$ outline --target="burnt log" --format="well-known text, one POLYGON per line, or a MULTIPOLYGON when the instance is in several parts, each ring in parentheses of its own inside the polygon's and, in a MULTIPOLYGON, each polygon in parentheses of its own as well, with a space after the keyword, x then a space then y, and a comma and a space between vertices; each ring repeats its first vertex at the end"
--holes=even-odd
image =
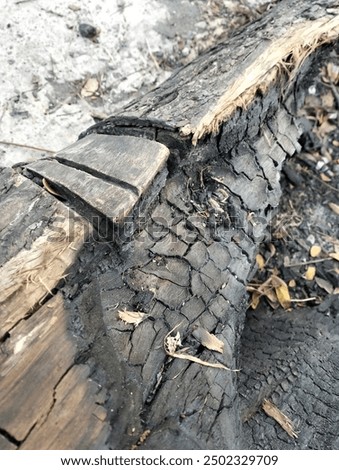
POLYGON ((1 207, 7 215, 2 222, 6 249, 0 263, 5 286, 0 295, 0 317, 2 321, 0 417, 0 446, 21 448, 200 449, 234 449, 246 447, 242 420, 246 406, 246 380, 239 389, 239 359, 242 333, 248 301, 245 288, 254 271, 255 256, 281 195, 279 179, 284 159, 300 150, 301 126, 297 118, 298 109, 303 105, 304 91, 339 35, 339 12, 335 0, 306 3, 294 0, 279 3, 260 19, 174 74, 169 80, 137 102, 129 104, 121 113, 91 127, 80 136, 80 140, 54 157, 1 171, 1 207), (212 333, 219 341, 219 351, 207 346, 202 337, 212 333), (40 400, 26 412, 25 405, 17 406, 18 401, 27 399, 40 400), (181 351, 172 350, 167 339, 177 346, 181 351))

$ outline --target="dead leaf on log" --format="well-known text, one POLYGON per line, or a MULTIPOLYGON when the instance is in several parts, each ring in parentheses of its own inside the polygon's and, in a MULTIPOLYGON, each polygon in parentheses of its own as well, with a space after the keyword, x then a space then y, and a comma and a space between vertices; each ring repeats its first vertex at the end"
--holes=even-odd
POLYGON ((257 308, 260 302, 260 300, 263 294, 257 291, 254 291, 252 294, 250 307, 254 310, 257 308))
POLYGON ((257 254, 256 258, 256 262, 260 270, 262 270, 263 269, 265 265, 265 261, 264 257, 260 254, 257 254))
POLYGON ((337 252, 333 252, 335 253, 329 253, 329 256, 337 261, 339 261, 339 253, 337 252))
POLYGON ((322 77, 324 82, 327 83, 339 84, 339 67, 333 63, 329 62, 322 72, 323 77, 322 77))
POLYGON ((211 350, 221 353, 223 353, 224 349, 224 343, 220 340, 214 335, 210 333, 206 330, 201 327, 197 326, 192 332, 192 335, 204 346, 208 349, 211 350))
POLYGON ((272 285, 272 276, 260 285, 254 286, 256 285, 250 284, 247 288, 248 291, 252 292, 251 307, 252 309, 256 309, 259 304, 260 298, 264 295, 273 309, 276 309, 278 306, 278 300, 274 289, 272 285))
POLYGON ((294 438, 298 438, 298 436, 294 429, 292 421, 270 401, 264 398, 262 406, 263 411, 269 416, 273 418, 287 433, 290 437, 294 438))
POLYGON ((274 287, 277 298, 281 306, 285 309, 286 309, 290 308, 291 304, 291 300, 288 287, 286 283, 281 279, 277 276, 273 275, 271 276, 273 288, 274 287))
POLYGON ((134 324, 134 326, 138 326, 145 318, 145 313, 132 311, 122 310, 124 311, 118 311, 118 315, 120 320, 124 321, 127 324, 134 324))
POLYGON ((316 282, 319 287, 323 289, 329 294, 333 294, 333 291, 334 289, 331 283, 328 281, 322 278, 316 276, 315 279, 316 282))
POLYGON ((61 196, 61 194, 54 190, 50 185, 48 181, 44 178, 42 178, 42 182, 43 186, 47 191, 53 195, 62 197, 61 196))
POLYGON ((219 363, 211 363, 207 361, 202 360, 196 357, 186 353, 188 348, 186 348, 176 351, 177 346, 181 346, 181 339, 179 331, 175 336, 170 336, 173 331, 181 325, 179 324, 172 329, 166 336, 164 340, 164 347, 166 354, 171 357, 179 359, 188 360, 194 362, 203 366, 222 369, 234 372, 238 372, 241 370, 235 369, 231 369, 219 363))
POLYGON ((339 205, 334 203, 328 203, 328 205, 333 212, 338 215, 339 215, 339 205))

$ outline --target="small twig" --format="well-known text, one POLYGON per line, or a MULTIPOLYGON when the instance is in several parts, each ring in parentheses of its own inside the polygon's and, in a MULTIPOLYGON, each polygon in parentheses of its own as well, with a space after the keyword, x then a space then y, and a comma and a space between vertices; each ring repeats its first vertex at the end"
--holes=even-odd
POLYGON ((338 111, 339 109, 339 94, 336 88, 336 87, 332 81, 329 83, 322 82, 326 87, 330 88, 336 101, 338 111))
POLYGON ((298 302, 296 303, 303 302, 307 302, 317 300, 317 297, 309 297, 311 298, 297 299, 290 299, 291 302, 298 302))
POLYGON ((40 7, 41 9, 47 13, 49 13, 56 16, 63 18, 65 16, 61 14, 56 12, 57 11, 53 11, 49 9, 47 9, 40 7))
POLYGON ((311 260, 308 261, 295 263, 284 265, 286 268, 293 267, 301 266, 306 265, 323 262, 327 260, 331 260, 333 258, 329 257, 327 258, 323 258, 319 259, 311 260))
POLYGON ((8 106, 8 103, 6 103, 3 107, 2 111, 0 115, 0 122, 1 122, 6 111, 8 106))
POLYGON ((303 171, 313 178, 320 182, 324 185, 328 187, 330 189, 334 191, 339 193, 339 189, 336 188, 327 183, 320 178, 315 175, 306 169, 304 168, 302 168, 302 172, 303 171))
POLYGON ((14 146, 23 148, 30 149, 38 151, 45 152, 53 154, 58 153, 55 151, 53 151, 49 149, 42 148, 29 145, 25 144, 21 144, 12 142, 4 141, 0 141, 0 144, 14 146))
POLYGON ((146 37, 146 42, 149 54, 156 67, 159 72, 161 69, 158 62, 157 61, 155 57, 150 48, 150 46, 147 38, 146 37))

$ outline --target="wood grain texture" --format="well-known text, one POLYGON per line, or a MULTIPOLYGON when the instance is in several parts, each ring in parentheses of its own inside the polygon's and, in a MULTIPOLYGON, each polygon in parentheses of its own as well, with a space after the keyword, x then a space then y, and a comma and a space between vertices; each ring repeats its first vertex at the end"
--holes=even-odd
POLYGON ((2 350, 0 377, 0 428, 5 430, 19 444, 24 443, 19 447, 29 449, 50 449, 85 448, 92 447, 95 442, 97 446, 103 446, 107 434, 108 426, 105 422, 106 412, 100 404, 100 388, 89 379, 90 371, 88 367, 74 365, 76 349, 76 344, 68 329, 69 313, 60 294, 42 306, 34 315, 11 330, 11 337, 4 344, 2 350))
POLYGON ((163 145, 156 142, 129 136, 118 136, 90 135, 60 152, 52 159, 42 160, 27 165, 27 169, 33 173, 47 179, 80 213, 92 212, 94 218, 96 214, 110 220, 115 224, 119 224, 130 214, 141 197, 145 197, 156 176, 163 170, 170 151, 163 145))
POLYGON ((143 194, 147 189, 153 180, 156 174, 162 169, 166 162, 169 154, 168 150, 165 146, 153 141, 126 136, 119 136, 91 135, 79 141, 56 154, 56 159, 60 162, 71 165, 105 179, 129 188, 139 195, 143 194))
POLYGON ((0 202, 0 207, 5 215, 2 230, 4 243, 2 253, 2 265, 0 269, 0 338, 9 332, 13 326, 32 312, 36 307, 66 275, 68 268, 72 265, 77 254, 91 230, 89 224, 77 214, 70 210, 49 194, 25 178, 12 172, 5 172, 8 178, 8 190, 0 202))

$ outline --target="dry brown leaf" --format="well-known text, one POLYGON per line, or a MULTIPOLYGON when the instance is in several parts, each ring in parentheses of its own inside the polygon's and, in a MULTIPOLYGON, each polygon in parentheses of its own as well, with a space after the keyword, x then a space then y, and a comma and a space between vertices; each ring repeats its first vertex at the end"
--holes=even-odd
POLYGON ((280 305, 285 309, 286 309, 290 308, 291 304, 291 300, 288 287, 286 283, 276 275, 272 275, 271 277, 272 281, 272 286, 274 287, 277 298, 280 305))
POLYGON ((327 182, 331 182, 331 178, 325 174, 324 173, 320 173, 320 177, 322 181, 327 182))
POLYGON ((177 332, 176 336, 169 336, 173 331, 181 325, 179 324, 172 329, 166 336, 164 340, 164 347, 166 352, 170 357, 187 360, 197 363, 201 365, 209 367, 222 369, 234 372, 238 372, 240 370, 235 370, 228 368, 222 364, 218 363, 212 363, 205 361, 186 353, 186 349, 181 349, 183 350, 176 351, 177 346, 181 346, 180 334, 181 333, 177 332))
POLYGON ((137 327, 145 318, 145 313, 141 312, 137 312, 124 310, 122 311, 118 311, 118 313, 119 319, 123 321, 128 324, 133 324, 137 327))
POLYGON ((50 185, 48 181, 44 178, 43 177, 42 182, 43 186, 47 191, 53 195, 62 197, 61 196, 61 194, 54 190, 50 185))
POLYGON ((318 245, 313 245, 310 250, 310 256, 312 257, 316 257, 320 255, 321 251, 321 247, 318 245))
POLYGON ((309 266, 306 271, 304 275, 304 278, 307 280, 313 280, 315 276, 316 272, 316 270, 315 266, 309 266))
POLYGON ((295 279, 291 279, 288 284, 288 286, 292 288, 296 287, 296 283, 295 279))
POLYGON ((332 83, 334 84, 338 84, 339 82, 339 67, 333 63, 329 63, 326 68, 327 76, 332 83))
POLYGON ((276 252, 276 248, 274 244, 272 243, 270 243, 269 246, 270 256, 272 257, 274 256, 276 252))
POLYGON ((332 294, 334 289, 331 283, 324 279, 316 276, 315 279, 316 282, 318 286, 326 291, 327 293, 332 294))
POLYGON ((255 286, 251 285, 247 286, 247 291, 252 292, 252 296, 251 305, 252 309, 256 309, 259 304, 260 298, 264 295, 273 309, 276 309, 278 306, 278 300, 275 291, 274 287, 272 285, 272 276, 271 276, 259 286, 255 286))
POLYGON ((81 96, 84 97, 90 97, 92 96, 98 91, 99 87, 99 81, 95 78, 89 78, 85 83, 81 91, 81 96))
POLYGON ((338 261, 339 261, 339 253, 337 252, 333 252, 335 253, 329 253, 329 256, 334 259, 338 261))
POLYGON ((333 94, 330 90, 326 91, 328 92, 321 95, 322 106, 325 108, 332 109, 334 106, 334 98, 333 94))
POLYGON ((294 438, 298 438, 298 436, 294 429, 292 421, 270 401, 264 398, 262 406, 263 411, 270 417, 274 419, 287 433, 290 437, 294 438))
POLYGON ((214 335, 210 333, 206 330, 201 327, 197 326, 192 332, 192 335, 205 347, 210 350, 217 351, 215 352, 223 353, 224 349, 224 343, 220 340, 214 335))
POLYGON ((265 261, 264 257, 260 254, 257 254, 256 257, 256 262, 260 270, 262 270, 263 269, 265 265, 265 261))
POLYGON ((257 308, 260 302, 260 298, 262 297, 262 294, 257 291, 252 292, 251 301, 250 307, 254 310, 257 308))
POLYGON ((328 134, 333 131, 337 129, 336 125, 330 123, 328 120, 324 120, 317 130, 317 134, 322 137, 324 137, 328 134))
POLYGON ((339 205, 334 203, 328 203, 328 205, 333 212, 338 215, 339 215, 339 205))

